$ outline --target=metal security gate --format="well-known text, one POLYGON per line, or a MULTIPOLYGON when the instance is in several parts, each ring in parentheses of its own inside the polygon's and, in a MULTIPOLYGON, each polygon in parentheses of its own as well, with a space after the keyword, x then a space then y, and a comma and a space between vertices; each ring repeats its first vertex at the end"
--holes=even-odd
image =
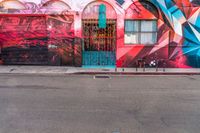
POLYGON ((115 51, 116 49, 116 20, 109 19, 106 23, 106 28, 99 28, 98 25, 98 20, 94 19, 83 19, 83 43, 82 62, 83 67, 115 67, 116 57, 115 51))
POLYGON ((41 46, 37 45, 39 46, 29 46, 25 48, 14 47, 4 48, 2 51, 2 57, 4 65, 47 65, 48 63, 48 50, 47 46, 41 46))
POLYGON ((2 46, 1 55, 2 60, 3 64, 8 65, 47 65, 48 63, 48 48, 47 41, 48 43, 47 32, 46 17, 45 15, 37 14, 27 14, 23 15, 11 14, 1 14, 0 17, 0 42, 2 46))

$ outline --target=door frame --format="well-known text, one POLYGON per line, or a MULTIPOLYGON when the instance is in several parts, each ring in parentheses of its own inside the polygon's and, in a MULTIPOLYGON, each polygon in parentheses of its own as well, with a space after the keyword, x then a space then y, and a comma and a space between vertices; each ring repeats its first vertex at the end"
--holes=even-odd
MULTIPOLYGON (((114 32, 115 42, 113 43, 116 43, 112 46, 114 46, 114 51, 111 52, 114 52, 115 56, 114 54, 115 60, 115 65, 111 66, 105 65, 106 66, 100 65, 94 66, 90 65, 92 66, 88 65, 88 66, 83 65, 83 57, 84 59, 83 55, 84 49, 85 48, 84 43, 84 29, 82 28, 84 28, 83 24, 84 26, 84 21, 88 19, 81 19, 81 25, 82 29, 81 27, 82 31, 81 33, 82 37, 82 42, 81 40, 82 45, 81 43, 82 49, 82 67, 85 68, 116 68, 116 64, 117 58, 116 53, 117 55, 117 19, 107 19, 107 23, 109 20, 113 20, 113 23, 115 27, 115 34, 114 32)), ((92 20, 97 20, 98 23, 98 19, 94 19, 92 20)))

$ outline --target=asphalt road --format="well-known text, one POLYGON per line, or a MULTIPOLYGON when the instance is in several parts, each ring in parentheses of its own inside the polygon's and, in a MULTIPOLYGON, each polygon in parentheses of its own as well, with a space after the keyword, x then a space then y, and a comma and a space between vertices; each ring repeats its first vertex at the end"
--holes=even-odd
POLYGON ((103 77, 95 78, 92 76, 52 75, 0 75, 0 133, 120 133, 200 133, 200 76, 115 76, 108 78, 103 77))

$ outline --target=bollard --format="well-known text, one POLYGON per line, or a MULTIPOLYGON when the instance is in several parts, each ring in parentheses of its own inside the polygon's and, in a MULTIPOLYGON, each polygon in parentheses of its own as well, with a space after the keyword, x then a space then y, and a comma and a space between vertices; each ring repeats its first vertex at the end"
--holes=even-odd
POLYGON ((136 73, 138 70, 138 61, 135 63, 136 67, 136 73))
POLYGON ((163 72, 167 71, 165 69, 166 63, 164 61, 163 66, 163 72))
POLYGON ((160 61, 156 61, 156 72, 158 72, 158 62, 160 61))
POLYGON ((145 72, 145 60, 143 63, 143 72, 145 72))

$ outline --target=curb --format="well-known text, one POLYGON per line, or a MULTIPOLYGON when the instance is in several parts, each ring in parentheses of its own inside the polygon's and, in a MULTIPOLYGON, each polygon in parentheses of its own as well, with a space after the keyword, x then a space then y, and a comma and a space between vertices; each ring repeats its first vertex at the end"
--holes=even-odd
POLYGON ((148 72, 149 71, 143 72, 122 72, 106 71, 86 71, 64 72, 50 72, 52 71, 46 72, 19 72, 15 71, 17 72, 0 72, 1 75, 7 75, 5 74, 10 75, 14 74, 17 75, 99 75, 97 74, 102 75, 102 74, 105 75, 153 75, 151 76, 156 75, 200 75, 200 72, 185 72, 187 71, 183 72, 178 72, 176 71, 172 72, 168 72, 164 71, 166 72, 161 71, 155 72, 150 71, 148 72))
POLYGON ((107 75, 105 74, 112 75, 200 75, 200 73, 198 72, 76 72, 78 73, 73 73, 73 75, 95 75, 99 74, 99 75, 103 74, 107 75))
POLYGON ((192 72, 181 72, 183 73, 179 72, 155 72, 157 73, 153 72, 76 72, 74 73, 0 73, 0 75, 153 75, 151 76, 156 75, 200 75, 200 73, 192 72))

